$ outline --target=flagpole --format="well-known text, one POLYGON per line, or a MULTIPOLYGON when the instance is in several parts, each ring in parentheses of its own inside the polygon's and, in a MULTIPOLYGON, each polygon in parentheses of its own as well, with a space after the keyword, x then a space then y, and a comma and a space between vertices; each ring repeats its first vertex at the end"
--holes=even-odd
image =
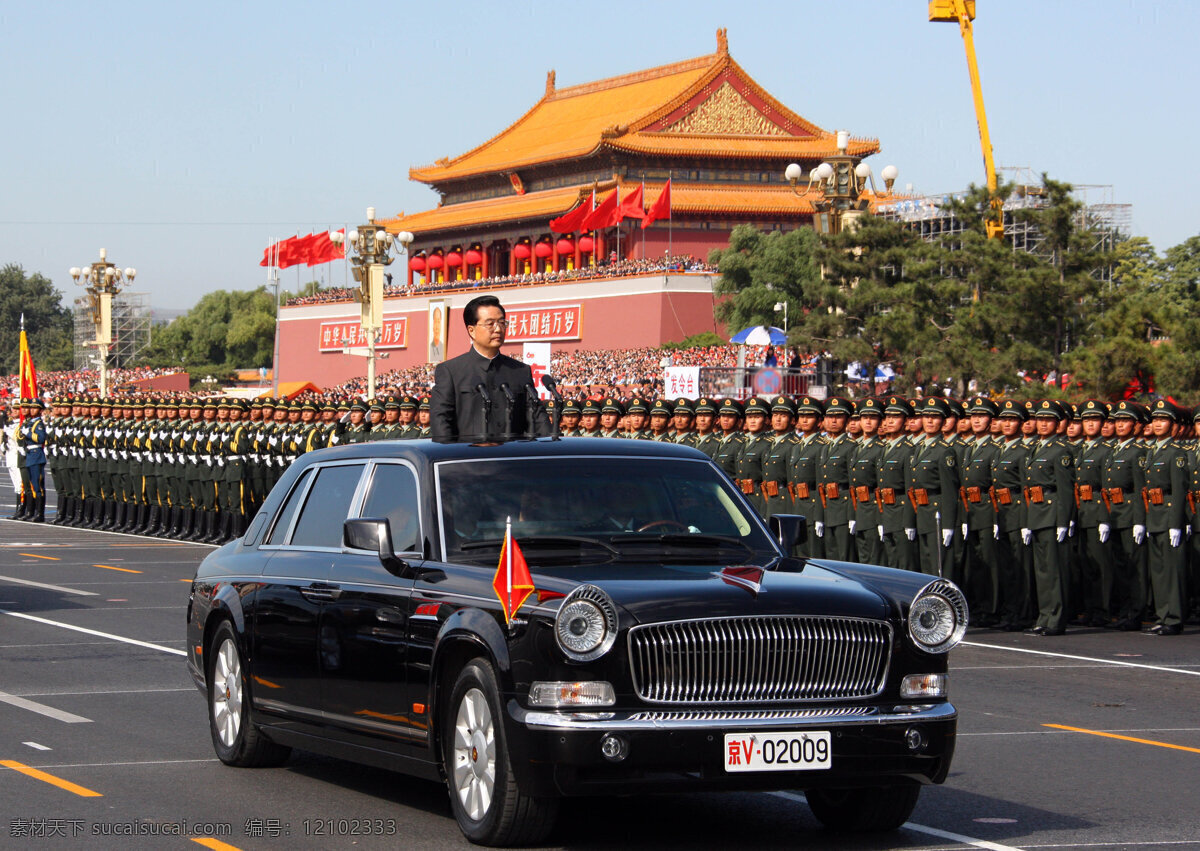
MULTIPOLYGON (((641 236, 640 259, 645 260, 645 228, 640 228, 641 232, 641 236)), ((642 192, 642 199, 643 211, 644 213, 645 195, 645 184, 644 173, 643 171, 641 180, 642 192)))
MULTIPOLYGON (((668 210, 668 221, 669 225, 668 234, 668 250, 667 254, 668 258, 671 256, 673 248, 673 210, 668 210)), ((669 170, 668 186, 670 186, 673 178, 673 170, 669 170)))
POLYGON ((511 606, 513 583, 512 570, 513 572, 512 559, 512 555, 511 516, 507 516, 506 521, 505 551, 506 555, 506 598, 504 602, 504 606, 509 620, 515 612, 508 611, 511 606))

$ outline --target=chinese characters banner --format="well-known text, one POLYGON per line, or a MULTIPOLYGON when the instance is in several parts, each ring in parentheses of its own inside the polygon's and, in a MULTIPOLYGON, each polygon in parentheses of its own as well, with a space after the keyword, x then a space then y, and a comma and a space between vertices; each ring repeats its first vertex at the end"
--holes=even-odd
MULTIPOLYGON (((339 352, 346 347, 367 346, 367 341, 358 319, 321 323, 319 334, 319 352, 339 352)), ((376 345, 377 349, 407 347, 407 316, 394 315, 385 315, 379 339, 376 345)))
POLYGON ((695 399, 700 396, 700 367, 665 367, 664 397, 668 399, 680 397, 695 399))
POLYGON ((506 316, 508 323, 506 342, 565 340, 581 339, 582 306, 578 304, 548 307, 514 308, 506 310, 506 316))

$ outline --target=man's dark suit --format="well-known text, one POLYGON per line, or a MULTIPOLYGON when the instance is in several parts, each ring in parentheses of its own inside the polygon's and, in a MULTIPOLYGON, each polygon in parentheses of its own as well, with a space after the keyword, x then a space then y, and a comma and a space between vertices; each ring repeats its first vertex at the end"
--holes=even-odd
MULTIPOLYGON (((473 348, 463 354, 437 365, 434 376, 435 382, 430 401, 431 435, 435 440, 480 439, 498 439, 508 434, 518 437, 526 436, 529 429, 527 422, 527 398, 528 386, 532 384, 532 374, 529 366, 501 353, 490 361, 473 348), (506 383, 517 400, 512 407, 512 426, 506 421, 507 399, 501 387, 506 383), (492 403, 489 418, 484 428, 484 400, 477 387, 482 384, 492 403)), ((535 415, 534 434, 543 437, 552 431, 546 411, 540 405, 535 415)))

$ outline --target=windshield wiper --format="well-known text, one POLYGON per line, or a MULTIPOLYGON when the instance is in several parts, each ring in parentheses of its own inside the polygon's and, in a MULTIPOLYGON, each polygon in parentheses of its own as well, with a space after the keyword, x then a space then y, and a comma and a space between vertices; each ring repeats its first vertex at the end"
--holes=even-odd
MULTIPOLYGON (((619 555, 618 550, 613 546, 595 538, 579 536, 561 535, 533 535, 529 536, 514 536, 521 548, 546 545, 551 546, 558 544, 576 544, 593 546, 604 550, 613 555, 619 555)), ((487 548, 498 548, 502 546, 504 539, 498 538, 464 543, 459 546, 460 550, 464 551, 487 548)))
POLYGON ((634 533, 616 536, 612 539, 614 543, 635 542, 648 542, 668 544, 681 544, 701 546, 721 545, 737 548, 749 553, 755 552, 753 548, 744 542, 735 538, 725 536, 694 533, 634 533))

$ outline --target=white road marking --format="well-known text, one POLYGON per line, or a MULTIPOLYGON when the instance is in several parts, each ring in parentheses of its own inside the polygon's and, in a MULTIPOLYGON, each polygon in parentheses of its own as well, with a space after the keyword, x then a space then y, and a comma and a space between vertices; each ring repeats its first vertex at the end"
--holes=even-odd
MULTIPOLYGON (((909 822, 905 822, 901 829, 910 830, 921 833, 991 851, 1024 851, 1021 847, 996 843, 909 822)), ((806 804, 806 800, 802 794, 786 792, 773 792, 769 794, 806 804)))
POLYGON ((195 686, 185 687, 148 688, 115 690, 60 691, 42 692, 27 692, 22 696, 27 697, 83 696, 136 694, 180 692, 196 692, 195 686))
POLYGON ((86 591, 68 587, 26 580, 8 576, 0 575, 0 581, 12 583, 65 593, 83 596, 97 596, 96 592, 86 591))
MULTIPOLYGON (((957 737, 1021 736, 1032 735, 1045 735, 1057 733, 1066 733, 1071 731, 1053 730, 1031 730, 1027 731, 1005 731, 966 733, 958 732, 957 737)), ((1176 732, 1198 732, 1200 728, 1193 727, 1185 728, 1146 728, 1101 730, 1097 732, 1119 733, 1126 734, 1132 733, 1153 734, 1176 732)))
POLYGON ((1194 676, 1200 676, 1200 670, 1188 670, 1180 668, 1128 662, 1092 657, 1088 657, 1069 654, 1032 650, 1024 648, 1010 647, 963 641, 960 645, 987 649, 1013 652, 1096 663, 1104 665, 1127 667, 1151 670, 1168 673, 1175 673, 1194 676))
POLYGON ((51 748, 32 741, 29 741, 21 743, 34 749, 42 751, 47 751, 52 750, 51 748))
POLYGON ((67 723, 91 723, 91 719, 76 715, 20 697, 0 691, 0 703, 6 703, 16 707, 40 714, 67 723))
POLYGON ((1 614, 100 637, 180 656, 187 656, 185 651, 161 646, 161 645, 81 627, 8 610, 0 609, 1 614))

